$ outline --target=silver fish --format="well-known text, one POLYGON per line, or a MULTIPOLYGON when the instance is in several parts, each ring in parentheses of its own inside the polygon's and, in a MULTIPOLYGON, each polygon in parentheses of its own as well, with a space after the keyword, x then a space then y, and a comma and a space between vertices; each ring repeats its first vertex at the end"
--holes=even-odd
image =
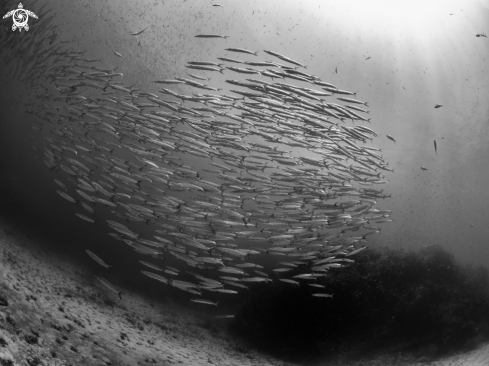
POLYGON ((99 257, 95 254, 89 250, 85 249, 86 253, 95 261, 102 266, 107 269, 107 270, 110 274, 110 268, 113 266, 108 265, 99 257))
POLYGON ((98 276, 95 276, 99 282, 103 285, 108 289, 114 292, 119 296, 120 300, 122 300, 122 295, 125 293, 123 292, 118 290, 114 288, 114 287, 110 282, 103 278, 98 276))

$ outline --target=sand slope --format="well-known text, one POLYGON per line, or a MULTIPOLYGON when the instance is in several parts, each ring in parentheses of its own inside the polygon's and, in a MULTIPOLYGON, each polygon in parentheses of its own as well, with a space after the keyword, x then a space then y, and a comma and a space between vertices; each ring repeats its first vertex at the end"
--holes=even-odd
POLYGON ((13 360, 15 365, 78 365, 218 365, 283 365, 283 362, 271 360, 231 341, 225 330, 211 326, 210 320, 171 305, 164 307, 150 307, 147 301, 133 294, 127 293, 121 302, 114 293, 106 293, 106 289, 95 281, 93 275, 42 252, 33 243, 16 232, 4 228, 0 230, 1 270, 0 297, 2 305, 0 309, 0 359, 13 360))
MULTIPOLYGON (((150 305, 149 301, 134 294, 126 293, 122 301, 98 284, 92 273, 61 260, 51 253, 45 253, 33 242, 0 221, 0 365, 64 365, 156 365, 160 366, 177 364, 186 365, 289 365, 252 350, 232 338, 223 325, 209 317, 169 304, 150 305)), ((415 365, 449 366, 489 366, 489 344, 475 351, 430 363, 419 361, 415 365)), ((372 360, 355 363, 357 365, 389 365, 389 360, 372 360)))

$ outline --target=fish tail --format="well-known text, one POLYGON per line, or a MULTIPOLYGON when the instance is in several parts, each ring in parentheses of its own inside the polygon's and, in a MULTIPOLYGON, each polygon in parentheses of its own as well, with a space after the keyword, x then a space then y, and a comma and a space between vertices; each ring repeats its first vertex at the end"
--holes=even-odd
POLYGON ((365 104, 368 108, 369 107, 368 104, 368 102, 365 102, 365 104))
POLYGON ((109 273, 110 273, 110 269, 112 266, 107 265, 106 268, 108 272, 109 273))
POLYGON ((223 70, 225 69, 222 68, 218 71, 222 74, 223 74, 223 70))
POLYGON ((257 56, 258 51, 252 53, 256 56, 257 56))
POLYGON ((122 299, 122 294, 126 294, 124 292, 120 291, 119 290, 118 295, 120 299, 121 301, 122 299))

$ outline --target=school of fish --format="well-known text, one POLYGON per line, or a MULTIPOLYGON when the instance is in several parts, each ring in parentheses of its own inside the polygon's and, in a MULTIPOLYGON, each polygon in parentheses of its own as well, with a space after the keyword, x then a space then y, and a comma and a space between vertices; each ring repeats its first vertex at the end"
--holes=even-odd
MULTIPOLYGON (((207 292, 232 295, 256 283, 278 281, 293 286, 310 286, 312 297, 333 299, 316 280, 352 262, 352 256, 366 248, 368 236, 380 233, 380 224, 390 222, 391 211, 376 208, 377 200, 388 197, 379 186, 388 182, 383 173, 390 170, 379 149, 367 145, 377 134, 368 126, 368 103, 358 100, 355 93, 344 90, 309 73, 305 65, 275 51, 253 51, 237 47, 224 49, 218 60, 192 60, 187 62, 188 74, 155 81, 163 87, 157 95, 123 84, 123 75, 112 68, 92 66, 98 60, 84 58, 85 51, 75 49, 57 40, 59 33, 55 25, 50 25, 50 11, 43 6, 39 11, 34 33, 20 44, 10 32, 1 32, 3 63, 11 67, 13 76, 37 89, 37 100, 32 102, 30 111, 37 121, 32 127, 40 136, 33 147, 55 177, 53 186, 62 198, 77 206, 77 216, 89 225, 107 224, 112 238, 129 246, 141 256, 134 263, 140 265, 142 274, 162 283, 190 293, 192 302, 218 306, 216 302, 204 298, 207 292), (275 256, 277 261, 264 261, 266 256, 275 256)), ((95 254, 96 247, 86 253, 107 270, 116 264, 95 254)), ((107 279, 96 277, 104 286, 122 296, 107 279)), ((196 38, 228 38, 217 34, 203 35, 196 38)), ((123 58, 123 49, 113 53, 123 58)))

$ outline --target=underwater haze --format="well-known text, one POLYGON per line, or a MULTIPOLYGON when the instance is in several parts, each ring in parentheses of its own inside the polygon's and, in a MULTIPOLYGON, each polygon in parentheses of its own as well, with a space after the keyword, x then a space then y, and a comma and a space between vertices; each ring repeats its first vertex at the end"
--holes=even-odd
POLYGON ((395 341, 412 351, 434 343, 430 358, 470 348, 489 336, 487 267, 489 260, 489 164, 489 3, 485 1, 219 1, 43 1, 22 2, 23 8, 37 15, 28 17, 29 29, 11 30, 25 15, 16 1, 2 1, 0 27, 0 215, 67 261, 92 269, 94 284, 122 302, 126 291, 135 291, 156 301, 170 298, 184 308, 201 309, 230 323, 230 332, 268 353, 295 362, 316 360, 355 348, 358 358, 371 353, 358 345, 371 336, 376 349, 386 349, 395 341), (448 322, 447 307, 461 320, 448 322), (427 328, 410 328, 417 320, 427 328))

